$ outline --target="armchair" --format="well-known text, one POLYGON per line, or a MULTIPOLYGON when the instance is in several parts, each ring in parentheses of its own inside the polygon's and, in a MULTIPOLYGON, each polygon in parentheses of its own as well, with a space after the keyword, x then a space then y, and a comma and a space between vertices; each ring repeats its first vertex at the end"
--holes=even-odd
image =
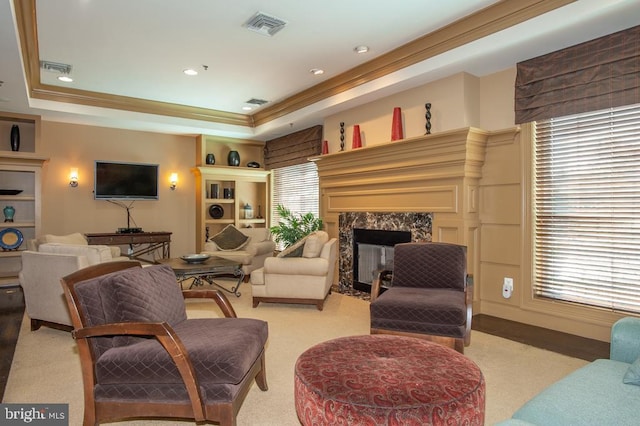
MULTIPOLYGON (((98 245, 53 243, 41 243, 30 247, 37 248, 38 251, 27 250, 22 253, 22 268, 19 274, 19 281, 24 294, 26 312, 31 321, 31 331, 37 330, 43 325, 53 328, 71 331, 72 323, 59 281, 62 277, 78 270, 94 264, 113 261, 111 247, 98 245)), ((118 260, 127 258, 115 258, 118 260)))
MULTIPOLYGON (((337 253, 337 242, 335 238, 329 240, 327 232, 319 231, 307 237, 307 239, 311 238, 313 242, 305 242, 299 257, 287 257, 284 252, 277 257, 267 258, 264 263, 264 267, 253 271, 250 278, 254 309, 261 302, 308 304, 315 304, 318 310, 322 310, 326 298, 330 292, 333 282, 337 253)), ((295 252, 295 247, 292 247, 291 253, 295 252)))
POLYGON ((261 390, 267 390, 264 347, 268 336, 268 324, 262 320, 237 318, 234 309, 224 295, 215 290, 180 291, 171 267, 158 265, 141 268, 137 261, 99 263, 66 276, 61 280, 74 327, 72 334, 78 346, 83 376, 85 405, 84 424, 88 425, 128 418, 152 417, 171 418, 191 418, 198 422, 216 422, 223 426, 235 425, 237 413, 254 379, 261 390), (225 318, 187 319, 184 297, 213 298, 225 318))
POLYGON ((373 281, 370 310, 371 334, 381 333, 405 335, 427 339, 453 347, 462 354, 470 342, 472 311, 472 283, 466 269, 466 247, 447 243, 402 243, 394 246, 394 271, 381 271, 377 279, 373 281), (390 287, 380 295, 383 278, 388 274, 392 275, 390 287))
POLYGON ((252 271, 262 267, 266 258, 272 257, 275 249, 275 244, 271 239, 269 228, 239 228, 238 231, 249 237, 248 243, 237 250, 222 250, 212 241, 207 241, 204 246, 203 253, 209 254, 231 260, 237 261, 242 264, 242 268, 245 275, 245 282, 247 282, 252 271))

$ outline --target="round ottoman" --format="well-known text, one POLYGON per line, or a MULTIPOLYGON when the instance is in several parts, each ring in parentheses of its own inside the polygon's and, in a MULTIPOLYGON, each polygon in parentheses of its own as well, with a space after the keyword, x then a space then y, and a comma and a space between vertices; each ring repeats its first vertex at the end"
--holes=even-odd
POLYGON ((483 425, 485 408, 485 382, 481 371, 474 362, 454 350, 438 344, 417 338, 388 335, 367 335, 340 338, 318 344, 301 354, 296 363, 294 383, 296 412, 303 425, 483 425))

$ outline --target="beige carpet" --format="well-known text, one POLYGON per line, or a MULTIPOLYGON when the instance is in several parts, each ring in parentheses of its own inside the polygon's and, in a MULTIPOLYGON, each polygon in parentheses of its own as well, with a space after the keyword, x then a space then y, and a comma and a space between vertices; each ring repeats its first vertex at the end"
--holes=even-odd
MULTIPOLYGON (((314 306, 275 304, 262 304, 256 309, 251 308, 250 286, 243 284, 241 298, 229 297, 239 316, 264 319, 269 323, 269 338, 267 350, 267 372, 269 391, 263 392, 254 384, 241 409, 238 418, 238 425, 298 425, 293 400, 293 370, 296 359, 304 350, 317 343, 341 336, 368 334, 369 320, 368 302, 336 293, 330 295, 323 311, 317 311, 314 306)), ((585 364, 585 361, 561 355, 474 331, 470 344, 464 353, 478 364, 486 378, 487 388, 486 423, 490 425, 507 418, 527 400, 548 385, 585 364)), ((29 321, 24 318, 3 402, 10 403, 69 403, 70 425, 82 425, 83 401, 81 374, 75 344, 68 333, 46 328, 33 332, 29 331, 29 321)), ((188 308, 189 317, 204 317, 219 314, 212 303, 190 302, 188 308)), ((141 421, 113 423, 131 425, 161 425, 192 424, 173 421, 141 421)))

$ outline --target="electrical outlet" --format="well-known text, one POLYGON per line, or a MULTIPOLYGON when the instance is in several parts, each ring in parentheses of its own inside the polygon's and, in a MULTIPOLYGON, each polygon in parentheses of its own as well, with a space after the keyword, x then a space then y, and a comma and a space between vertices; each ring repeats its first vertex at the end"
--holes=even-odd
POLYGON ((511 297, 513 290, 513 278, 508 277, 504 277, 503 284, 502 294, 505 299, 509 299, 511 297))

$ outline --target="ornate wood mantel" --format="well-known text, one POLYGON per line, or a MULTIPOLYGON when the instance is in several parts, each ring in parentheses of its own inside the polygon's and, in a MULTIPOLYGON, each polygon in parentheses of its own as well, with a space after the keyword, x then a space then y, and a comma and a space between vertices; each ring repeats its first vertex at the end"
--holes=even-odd
POLYGON ((433 240, 467 245, 468 249, 470 272, 473 272, 478 245, 479 234, 478 183, 481 176, 487 142, 492 133, 472 127, 411 138, 378 145, 318 156, 311 159, 317 163, 320 182, 320 204, 321 216, 330 235, 337 237, 339 212, 433 212, 433 240))

